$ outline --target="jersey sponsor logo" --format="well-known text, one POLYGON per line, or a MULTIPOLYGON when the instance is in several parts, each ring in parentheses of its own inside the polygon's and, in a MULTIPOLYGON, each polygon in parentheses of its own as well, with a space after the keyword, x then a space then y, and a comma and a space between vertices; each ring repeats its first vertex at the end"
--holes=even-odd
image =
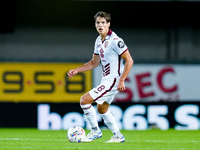
POLYGON ((125 45, 123 41, 119 41, 118 44, 119 49, 120 48, 124 48, 125 45))

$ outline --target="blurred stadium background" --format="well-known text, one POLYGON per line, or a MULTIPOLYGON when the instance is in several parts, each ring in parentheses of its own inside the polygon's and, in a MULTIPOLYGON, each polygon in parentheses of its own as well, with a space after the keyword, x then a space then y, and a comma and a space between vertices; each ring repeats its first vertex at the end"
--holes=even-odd
MULTIPOLYGON (((89 90, 99 82, 100 77, 101 65, 94 70, 77 75, 74 79, 70 79, 65 75, 70 69, 75 67, 90 60, 93 52, 94 42, 98 34, 95 29, 93 16, 99 11, 105 11, 110 13, 112 18, 111 25, 111 29, 124 39, 134 59, 135 63, 126 81, 127 90, 117 95, 111 109, 116 117, 120 129, 131 130, 145 130, 151 128, 159 128, 165 130, 172 128, 179 130, 199 130, 200 126, 199 116, 200 100, 200 30, 199 16, 200 0, 158 0, 154 1, 132 0, 125 1, 121 0, 111 0, 107 1, 93 0, 88 1, 80 0, 0 0, 0 127, 28 127, 37 128, 43 130, 53 129, 54 130, 67 129, 73 125, 79 125, 85 128, 90 128, 83 117, 83 113, 78 104, 80 96, 89 90)), ((102 119, 98 116, 101 127, 104 127, 102 119)))

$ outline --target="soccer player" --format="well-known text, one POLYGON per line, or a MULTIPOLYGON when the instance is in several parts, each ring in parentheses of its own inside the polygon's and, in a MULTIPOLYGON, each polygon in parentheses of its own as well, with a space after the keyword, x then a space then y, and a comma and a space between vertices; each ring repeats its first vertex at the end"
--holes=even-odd
POLYGON ((118 143, 126 141, 124 137, 121 133, 118 127, 114 117, 110 111, 109 107, 114 98, 117 93, 125 90, 125 84, 124 82, 129 73, 131 69, 133 64, 133 60, 130 54, 128 49, 123 40, 114 33, 110 28, 110 24, 111 18, 110 14, 100 11, 94 16, 96 29, 99 34, 97 38, 95 43, 94 52, 93 56, 91 60, 85 64, 75 69, 73 69, 68 72, 68 76, 71 78, 78 73, 90 70, 98 66, 101 60, 102 68, 102 73, 103 71, 101 82, 98 86, 95 87, 87 93, 82 96, 80 100, 80 105, 83 110, 85 116, 91 126, 91 131, 85 138, 82 142, 90 142, 101 137, 102 137, 102 133, 100 128, 99 128, 94 107, 91 104, 96 101, 97 105, 97 109, 104 121, 104 122, 112 132, 113 134, 112 138, 106 143, 118 143), (123 60, 126 60, 124 65, 123 60))

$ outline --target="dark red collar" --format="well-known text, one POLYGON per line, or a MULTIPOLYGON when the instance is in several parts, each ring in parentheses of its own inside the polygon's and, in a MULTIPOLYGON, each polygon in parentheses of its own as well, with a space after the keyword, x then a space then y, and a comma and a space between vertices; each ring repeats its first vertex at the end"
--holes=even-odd
POLYGON ((112 33, 111 29, 110 28, 105 38, 102 42, 102 45, 104 41, 108 39, 109 39, 109 37, 112 33))
POLYGON ((110 28, 107 35, 111 35, 112 33, 112 32, 110 28))

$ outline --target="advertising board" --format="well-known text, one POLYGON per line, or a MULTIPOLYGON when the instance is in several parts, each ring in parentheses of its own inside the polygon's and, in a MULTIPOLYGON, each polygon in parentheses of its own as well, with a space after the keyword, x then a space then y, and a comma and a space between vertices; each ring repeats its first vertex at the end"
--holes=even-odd
POLYGON ((80 73, 73 77, 72 79, 67 76, 67 72, 71 69, 73 69, 81 65, 81 63, 0 63, 0 101, 11 102, 70 102, 79 102, 81 96, 92 88, 92 75, 91 71, 83 72, 85 73, 80 73))
MULTIPOLYGON (((126 91, 118 94, 115 98, 115 102, 147 102, 154 101, 158 102, 163 101, 189 101, 187 100, 196 101, 200 101, 200 65, 187 65, 175 64, 171 65, 161 64, 134 64, 125 82, 126 86, 126 91)), ((98 66, 93 73, 93 79, 94 87, 100 83, 101 75, 99 72, 101 72, 101 66, 98 66)))
MULTIPOLYGON (((129 130, 145 130, 154 128, 163 130, 167 130, 171 128, 178 130, 200 130, 200 123, 199 119, 200 115, 199 111, 200 107, 200 102, 151 102, 145 103, 114 103, 110 106, 110 110, 115 117, 117 124, 120 129, 129 130)), ((40 130, 68 130, 71 126, 78 125, 84 128, 91 129, 85 118, 82 110, 80 107, 79 103, 10 103, 0 102, 0 127, 30 127, 37 128, 40 130)), ((101 128, 107 128, 103 121, 98 112, 97 115, 97 119, 101 128)), ((94 106, 96 110, 96 106, 94 105, 94 106)))

